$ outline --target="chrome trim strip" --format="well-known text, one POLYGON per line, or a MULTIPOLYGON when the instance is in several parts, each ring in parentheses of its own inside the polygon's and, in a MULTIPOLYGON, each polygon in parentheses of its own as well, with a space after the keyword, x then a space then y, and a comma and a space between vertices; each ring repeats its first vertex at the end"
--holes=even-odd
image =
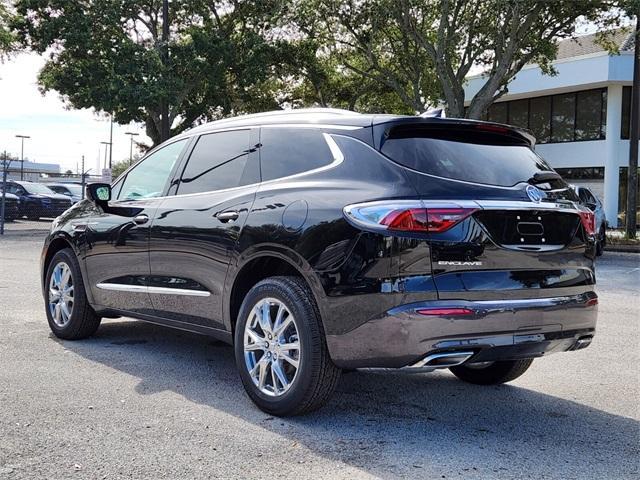
POLYGON ((112 283, 103 283, 105 282, 96 284, 96 287, 103 290, 128 292, 133 293, 165 294, 170 295, 189 296, 208 297, 212 294, 208 291, 160 287, 136 285, 131 285, 112 283))

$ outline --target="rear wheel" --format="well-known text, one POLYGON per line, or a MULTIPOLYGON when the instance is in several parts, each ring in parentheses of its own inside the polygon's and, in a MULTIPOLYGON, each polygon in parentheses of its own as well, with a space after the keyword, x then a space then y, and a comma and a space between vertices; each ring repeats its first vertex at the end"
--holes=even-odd
POLYGON ((329 356, 319 313, 311 292, 303 280, 296 277, 272 277, 259 282, 249 291, 241 306, 235 331, 234 345, 236 361, 243 384, 249 396, 260 409, 272 415, 282 416, 303 414, 319 408, 328 401, 338 382, 340 371, 332 362, 329 356))
POLYGON ((91 336, 99 326, 101 319, 89 304, 85 292, 80 269, 76 257, 71 249, 63 249, 56 253, 50 262, 45 279, 45 292, 46 312, 49 325, 53 333, 59 338, 70 340, 82 339, 91 336))
POLYGON ((458 366, 450 368, 451 372, 460 379, 466 382, 481 385, 491 385, 505 383, 513 380, 521 376, 529 368, 534 359, 525 359, 523 360, 485 362, 458 366))

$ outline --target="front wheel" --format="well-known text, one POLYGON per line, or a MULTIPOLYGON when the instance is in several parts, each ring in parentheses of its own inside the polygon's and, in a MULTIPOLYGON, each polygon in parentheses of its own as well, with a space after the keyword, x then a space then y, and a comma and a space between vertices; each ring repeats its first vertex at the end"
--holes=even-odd
POLYGON ((56 253, 50 261, 45 279, 45 298, 47 319, 51 330, 58 338, 70 340, 82 339, 91 336, 99 327, 101 319, 89 304, 86 295, 78 262, 71 249, 63 249, 56 253))
POLYGON ((485 362, 458 366, 450 368, 451 372, 460 379, 466 382, 481 385, 494 385, 509 382, 521 376, 529 368, 534 359, 524 359, 520 360, 485 362))
POLYGON ((234 345, 236 361, 245 390, 256 405, 265 412, 278 416, 298 415, 318 409, 328 401, 338 382, 341 371, 330 360, 319 312, 311 292, 305 282, 297 277, 272 277, 261 281, 250 290, 244 300, 239 313, 234 336, 234 345))

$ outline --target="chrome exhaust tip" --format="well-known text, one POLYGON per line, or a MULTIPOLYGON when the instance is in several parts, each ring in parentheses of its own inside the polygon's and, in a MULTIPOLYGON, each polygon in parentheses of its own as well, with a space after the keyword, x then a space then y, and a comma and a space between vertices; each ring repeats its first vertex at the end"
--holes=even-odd
POLYGON ((570 350, 574 350, 572 351, 583 349, 589 346, 593 339, 593 335, 588 335, 590 336, 585 336, 578 338, 570 350))
POLYGON ((407 370, 414 371, 414 370, 429 371, 442 368, 448 368, 463 364, 476 353, 472 351, 461 351, 459 352, 445 352, 432 354, 425 357, 414 364, 403 367, 403 370, 407 370))

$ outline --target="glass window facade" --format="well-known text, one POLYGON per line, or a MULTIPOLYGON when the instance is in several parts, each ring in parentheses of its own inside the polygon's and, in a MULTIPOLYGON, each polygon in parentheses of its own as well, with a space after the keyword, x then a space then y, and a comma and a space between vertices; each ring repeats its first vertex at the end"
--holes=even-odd
MULTIPOLYGON (((607 97, 605 88, 590 90, 495 103, 489 109, 485 118, 486 120, 509 124, 531 130, 539 143, 550 143, 605 139, 607 97)), ((625 111, 623 105, 623 136, 625 111)), ((630 106, 630 99, 626 102, 630 106)))

